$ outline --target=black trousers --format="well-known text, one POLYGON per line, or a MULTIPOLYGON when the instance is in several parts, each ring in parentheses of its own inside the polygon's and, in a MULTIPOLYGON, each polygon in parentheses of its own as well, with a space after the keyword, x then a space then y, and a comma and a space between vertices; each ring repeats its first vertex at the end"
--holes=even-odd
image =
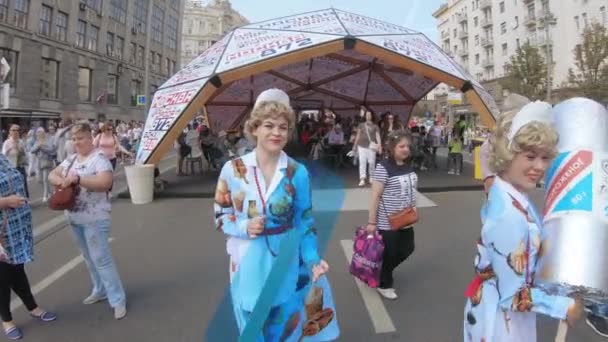
POLYGON ((34 299, 27 276, 26 277, 24 266, 23 264, 16 265, 0 262, 0 317, 3 322, 10 322, 13 318, 10 310, 11 290, 15 292, 22 301, 27 310, 31 311, 37 308, 38 306, 34 299))
POLYGON ((28 179, 26 171, 24 167, 17 167, 17 170, 22 174, 23 178, 25 193, 26 197, 29 198, 29 194, 28 183, 27 181, 28 179))
POLYGON ((393 270, 397 267, 411 255, 414 250, 414 227, 395 231, 379 230, 379 231, 383 239, 384 245, 383 262, 381 271, 379 287, 384 289, 393 287, 393 270))

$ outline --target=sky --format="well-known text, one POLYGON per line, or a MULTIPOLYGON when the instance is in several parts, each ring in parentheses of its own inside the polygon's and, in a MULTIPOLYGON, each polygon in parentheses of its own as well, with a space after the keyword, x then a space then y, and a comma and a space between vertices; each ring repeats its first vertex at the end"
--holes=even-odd
POLYGON ((436 26, 436 21, 432 14, 447 0, 230 0, 232 7, 251 22, 256 22, 306 12, 324 9, 331 7, 382 20, 424 33, 427 37, 436 42, 439 41, 436 26))

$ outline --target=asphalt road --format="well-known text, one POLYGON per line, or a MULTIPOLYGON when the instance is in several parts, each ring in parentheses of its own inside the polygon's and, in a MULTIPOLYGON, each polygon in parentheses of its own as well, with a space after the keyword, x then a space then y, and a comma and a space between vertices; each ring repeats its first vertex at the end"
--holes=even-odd
MULTIPOLYGON (((234 328, 231 324, 229 308, 222 308, 223 315, 215 316, 227 289, 228 273, 224 238, 212 225, 212 199, 163 199, 144 206, 133 206, 126 200, 114 200, 113 206, 112 248, 127 292, 129 313, 125 320, 115 321, 106 302, 85 307, 80 301, 91 291, 88 275, 68 229, 58 228, 36 243, 36 261, 27 266, 27 271, 38 301, 43 306, 58 313, 59 321, 49 324, 40 324, 29 319, 22 307, 15 307, 15 318, 23 329, 26 341, 46 342, 157 341, 204 341, 206 336, 223 336, 209 339, 213 341, 233 341, 234 328)), ((394 341, 437 342, 462 341, 463 291, 471 278, 475 244, 480 228, 478 212, 482 199, 481 192, 455 192, 427 194, 420 207, 421 222, 415 227, 416 252, 396 270, 396 287, 400 298, 396 301, 381 300, 375 292, 357 285, 348 272, 348 249, 356 226, 366 222, 366 190, 349 189, 340 211, 317 210, 316 217, 322 241, 328 241, 325 257, 331 267, 329 276, 338 310, 337 316, 341 329, 340 341, 394 341)), ((568 341, 603 341, 581 321, 569 334, 568 341)), ((538 325, 539 342, 553 341, 557 325, 553 320, 541 318, 538 325)), ((36 208, 34 216, 41 215, 36 208)))

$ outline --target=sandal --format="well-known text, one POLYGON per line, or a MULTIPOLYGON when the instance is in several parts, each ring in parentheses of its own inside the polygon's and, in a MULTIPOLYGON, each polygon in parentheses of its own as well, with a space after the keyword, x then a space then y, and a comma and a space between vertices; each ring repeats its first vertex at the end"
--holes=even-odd
POLYGON ((56 314, 49 312, 43 311, 39 316, 33 315, 35 314, 30 314, 30 316, 44 322, 48 322, 55 321, 57 318, 56 314))
POLYGON ((8 329, 4 331, 8 339, 13 340, 18 340, 23 338, 23 334, 20 329, 16 326, 13 327, 8 329))

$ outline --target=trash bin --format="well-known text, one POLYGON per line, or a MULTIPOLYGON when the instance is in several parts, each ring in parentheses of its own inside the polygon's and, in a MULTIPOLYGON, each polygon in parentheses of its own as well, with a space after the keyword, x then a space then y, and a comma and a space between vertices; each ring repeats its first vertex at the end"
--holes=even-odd
POLYGON ((154 172, 155 166, 152 164, 146 164, 144 165, 131 165, 125 167, 125 173, 130 194, 131 202, 134 204, 146 204, 152 202, 154 193, 154 172))
POLYGON ((473 139, 472 142, 471 141, 474 153, 474 178, 478 180, 483 180, 482 170, 481 165, 481 145, 483 145, 484 141, 485 140, 478 139, 473 139))

